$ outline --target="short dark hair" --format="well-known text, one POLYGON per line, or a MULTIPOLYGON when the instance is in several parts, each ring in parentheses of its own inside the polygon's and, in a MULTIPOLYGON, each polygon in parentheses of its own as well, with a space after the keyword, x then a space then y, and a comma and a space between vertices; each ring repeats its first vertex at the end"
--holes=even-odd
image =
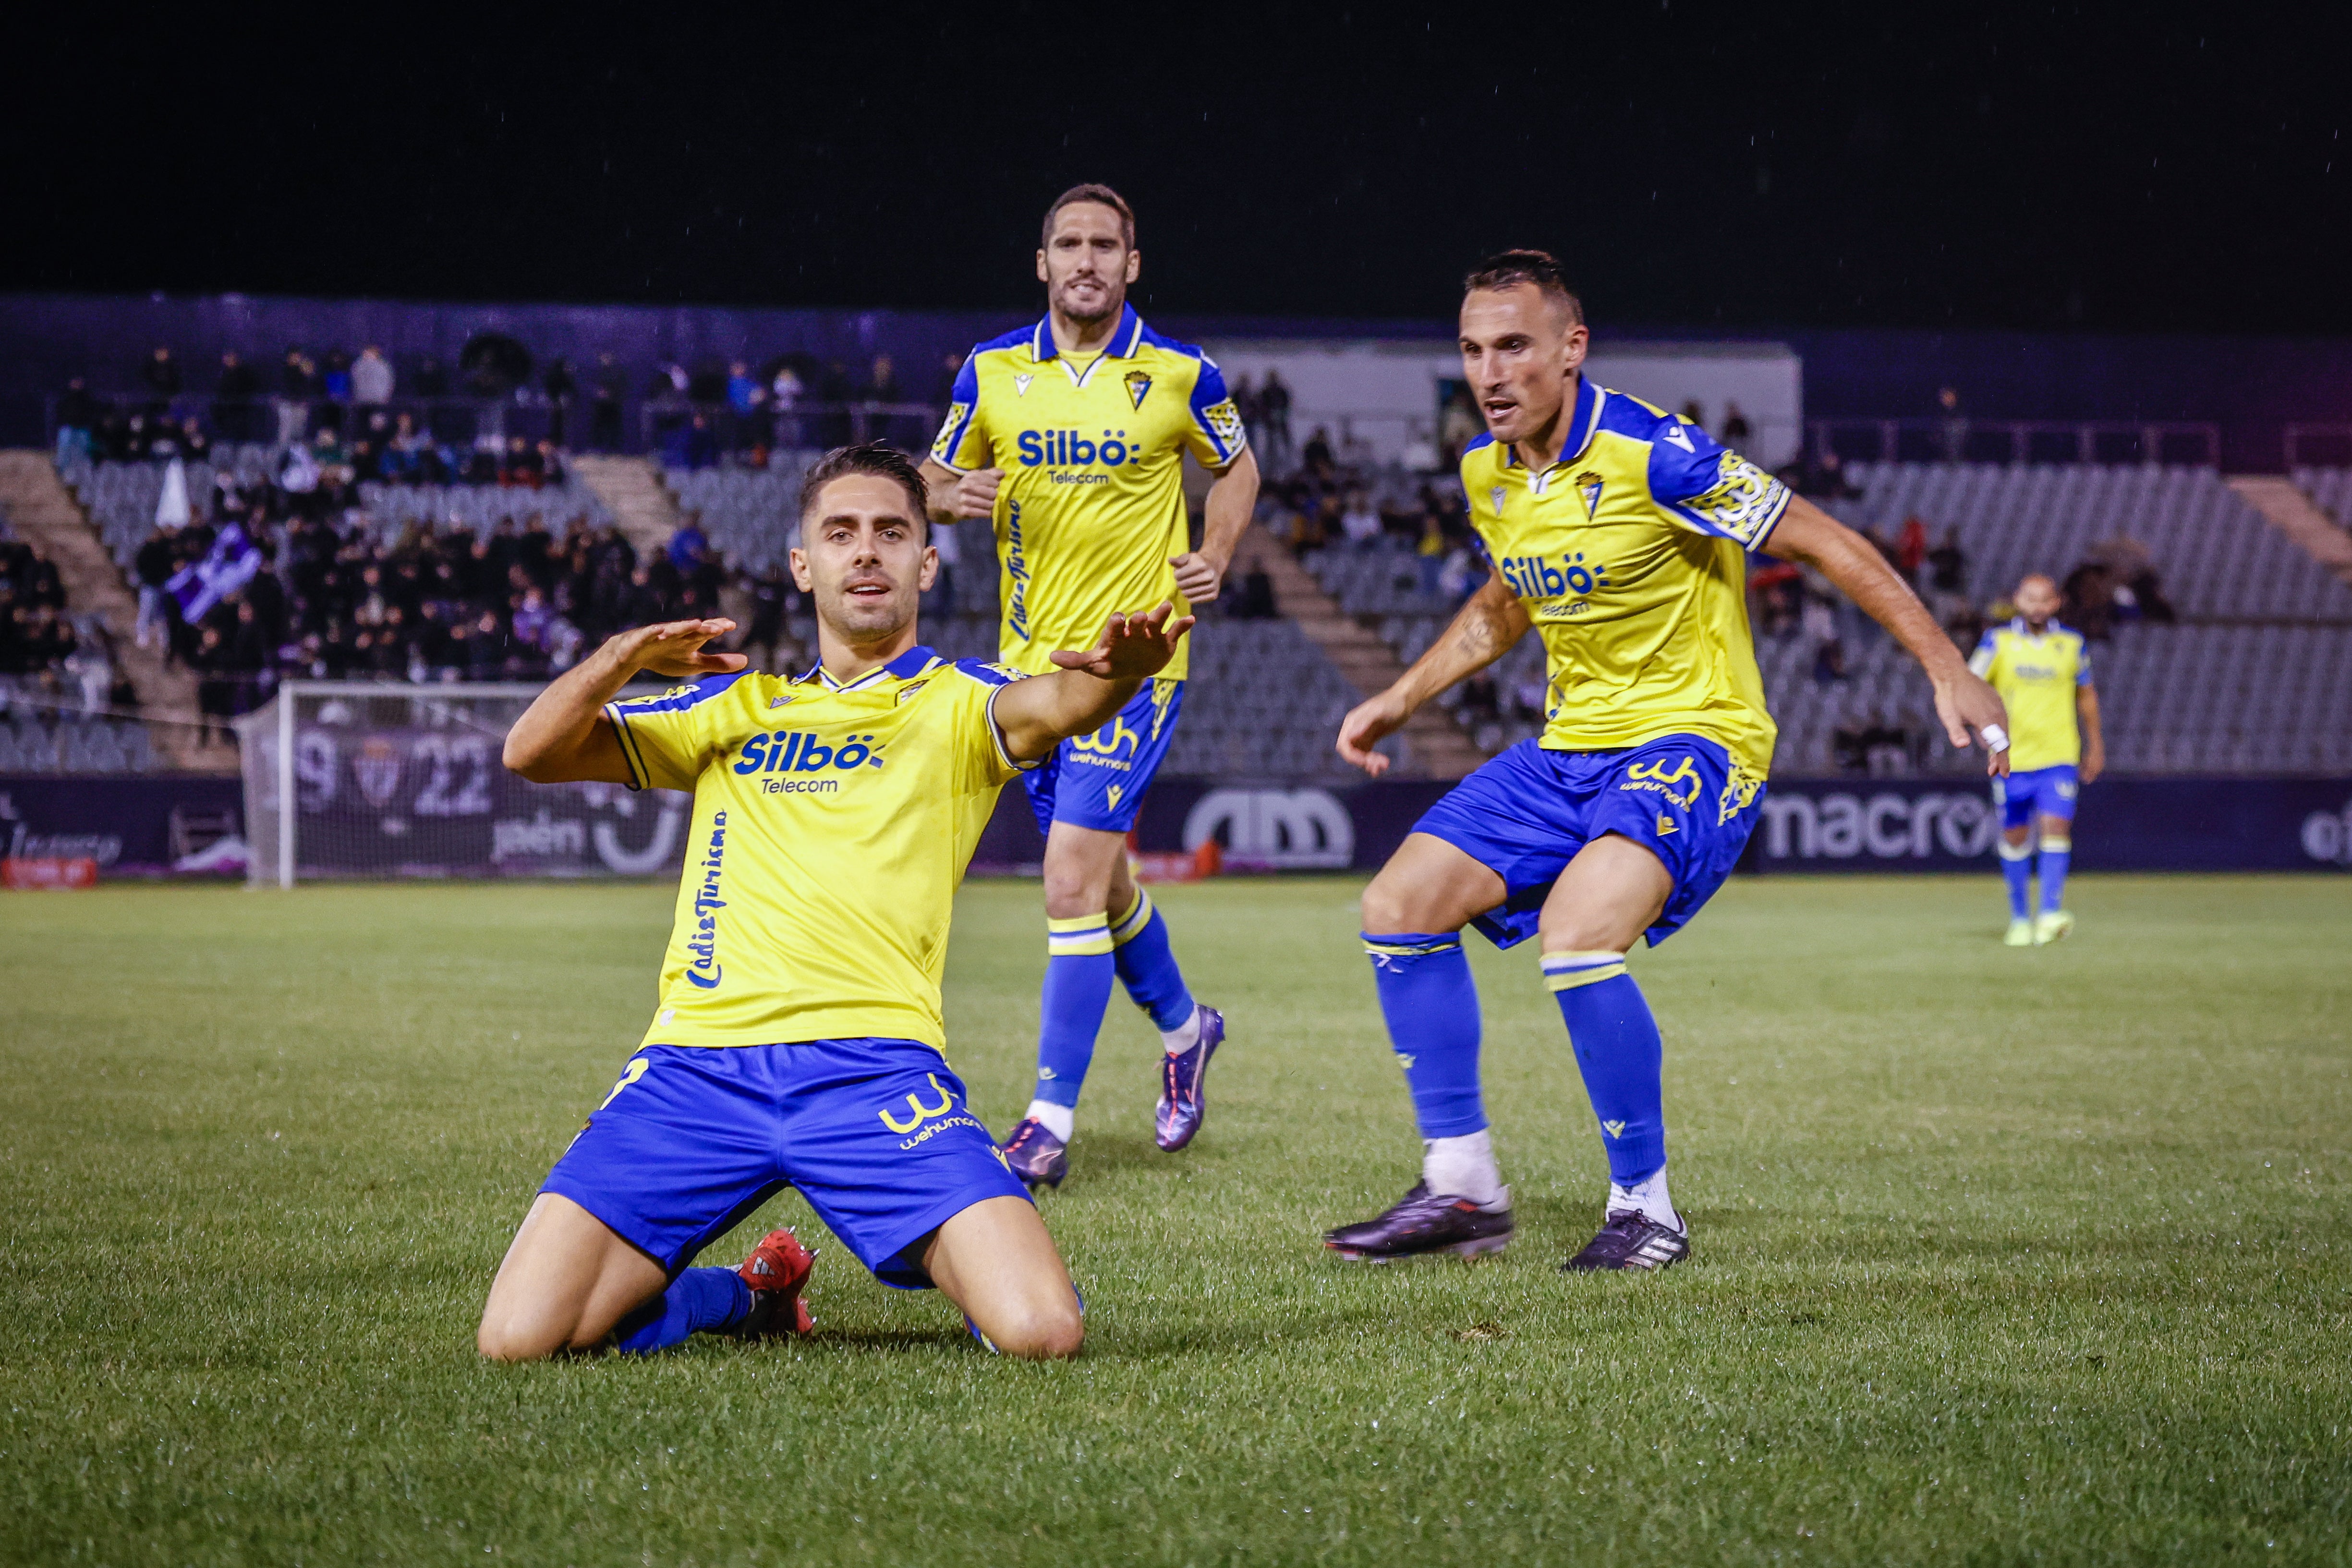
POLYGON ((884 442, 874 441, 831 449, 811 465, 803 476, 799 495, 799 514, 803 523, 817 503, 823 489, 835 479, 853 476, 871 476, 887 479, 899 486, 907 495, 914 516, 929 532, 929 503, 927 487, 913 462, 902 452, 884 442))
POLYGON ((1535 249, 1512 249, 1491 255, 1465 277, 1465 293, 1486 289, 1504 289, 1522 284, 1530 284, 1549 299, 1565 307, 1570 325, 1581 325, 1584 319, 1580 298, 1568 286, 1559 261, 1549 253, 1535 249))
POLYGON ((1135 224, 1133 212, 1127 201, 1107 184, 1089 183, 1073 186, 1058 196, 1047 210, 1042 225, 1041 246, 1050 246, 1055 220, 1060 211, 1074 204, 1097 204, 1108 206, 1118 214, 1120 219, 1122 241, 1127 249, 1134 249, 1135 224))

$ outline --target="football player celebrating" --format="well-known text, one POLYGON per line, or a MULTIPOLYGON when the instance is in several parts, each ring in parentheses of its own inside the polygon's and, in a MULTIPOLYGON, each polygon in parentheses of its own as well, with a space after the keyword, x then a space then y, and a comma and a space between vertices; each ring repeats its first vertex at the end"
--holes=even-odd
POLYGON ((1433 647, 1396 682, 1346 716, 1336 744, 1345 758, 1377 775, 1386 763, 1371 747, 1430 699, 1498 658, 1533 625, 1549 657, 1548 727, 1486 763, 1426 813, 1362 896, 1363 937, 1392 1044, 1403 1065, 1425 1147, 1421 1182, 1382 1216, 1328 1232, 1328 1246, 1358 1260, 1498 1250, 1514 1232, 1510 1198, 1491 1148, 1478 1072, 1479 1006, 1459 932, 1469 924, 1503 947, 1539 935, 1542 973, 1560 1009, 1601 1135, 1611 1177, 1601 1231, 1564 1265, 1570 1270, 1664 1268, 1688 1254, 1687 1227, 1668 1196, 1659 1029, 1625 959, 1637 936, 1656 944, 1689 921, 1733 867, 1753 826, 1774 744, 1744 609, 1745 555, 1760 549, 1816 566, 1918 657, 1934 681, 1937 711, 1956 746, 1984 737, 1999 773, 2002 706, 1873 548, 1696 427, 1583 377, 1588 335, 1580 306, 1548 254, 1519 250, 1496 256, 1469 277, 1458 322, 1462 362, 1488 428, 1462 456, 1464 489, 1495 571, 1433 647))
POLYGON ((1995 802, 2003 811, 2003 837, 1999 850, 2010 899, 2011 919, 2003 940, 2008 946, 2045 946, 2071 933, 2075 917, 2063 908, 2063 889, 2071 855, 2071 830, 2080 785, 2095 780, 2104 767, 2104 747, 2097 698, 2084 638, 2053 620, 2061 602, 2058 588, 2049 577, 2034 573, 2021 580, 2013 597, 2018 617, 2007 626, 1989 630, 1969 660, 1970 669, 1990 682, 2002 697, 2013 722, 2010 774, 1994 781, 1995 802), (2035 869, 2038 825, 2041 912, 2030 916, 2029 883, 2035 869))
MULTIPOLYGON (((1173 600, 1179 608, 1213 600, 1255 505, 1258 479, 1241 420, 1217 368, 1200 350, 1165 338, 1144 324, 1125 298, 1140 267, 1131 209, 1108 186, 1087 183, 1064 193, 1046 213, 1035 270, 1049 297, 1045 318, 975 347, 956 379, 948 416, 925 466, 934 519, 992 518, 1003 574, 1000 659, 1016 670, 1044 671, 1049 653, 1111 615, 1173 600), (1201 546, 1192 550, 1181 473, 1186 450, 1213 474, 1201 546)), ((1204 1073, 1225 1032, 1220 1012, 1195 1002, 1173 956, 1166 923, 1129 872, 1124 841, 1172 737, 1182 700, 1187 655, 1181 649, 1161 674, 1097 730, 1074 738, 1023 779, 1046 842, 1044 869, 1048 938, 1034 1100, 1003 1145, 1013 1169, 1033 1185, 1058 1185, 1066 1174, 1076 1106, 1116 977, 1160 1032, 1164 1049, 1154 1135, 1162 1151, 1183 1149, 1202 1124, 1204 1073)))
POLYGON ((688 1267, 705 1246, 789 1184, 884 1283, 943 1291, 991 1348, 1030 1358, 1075 1354, 1082 1340, 1081 1308, 1052 1239, 946 1063, 940 990, 954 894, 1003 783, 1110 719, 1175 655, 1189 617, 1111 615, 1087 653, 1055 652, 1035 679, 980 662, 946 662, 918 642, 916 606, 939 568, 927 538, 926 490, 912 463, 884 445, 833 451, 808 472, 792 571, 818 611, 820 660, 792 678, 746 673, 742 655, 705 651, 732 622, 707 619, 621 633, 539 695, 508 737, 506 764, 534 781, 593 780, 693 791, 690 846, 652 1025, 615 1085, 550 1174, 496 1275, 478 1333, 484 1355, 514 1361, 604 1346, 651 1353, 700 1331, 751 1334, 807 1330, 808 1253, 788 1230, 771 1233, 740 1269, 688 1267), (641 669, 689 682, 656 697, 616 699, 641 669))

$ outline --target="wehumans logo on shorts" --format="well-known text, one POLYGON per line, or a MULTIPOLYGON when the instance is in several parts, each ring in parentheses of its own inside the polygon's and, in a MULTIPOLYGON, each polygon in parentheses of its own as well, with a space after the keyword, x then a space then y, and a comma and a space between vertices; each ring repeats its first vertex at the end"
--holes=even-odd
POLYGON ((887 1107, 877 1111, 877 1115, 893 1134, 914 1134, 901 1139, 899 1148, 912 1151, 943 1131, 964 1125, 986 1133, 981 1124, 966 1114, 948 1114, 955 1109, 953 1096, 938 1080, 935 1073, 925 1074, 939 1103, 926 1104, 919 1093, 909 1092, 904 1098, 914 1117, 902 1123, 887 1107))
POLYGON ((1660 793, 1678 808, 1687 809, 1699 794, 1703 782, 1690 758, 1686 755, 1675 759, 1671 772, 1664 762, 1633 764, 1627 771, 1628 782, 1620 786, 1622 790, 1647 790, 1660 793))
POLYGON ((1130 756, 1139 749, 1139 737, 1126 727, 1121 716, 1114 716, 1112 720, 1095 732, 1075 737, 1070 743, 1077 756, 1073 759, 1097 766, 1108 766, 1129 771, 1131 763, 1116 760, 1123 745, 1130 756))
POLYGON ((686 978, 698 988, 711 989, 719 984, 723 971, 716 957, 716 924, 718 912, 727 906, 719 895, 727 819, 724 810, 714 814, 712 830, 704 859, 698 863, 704 878, 692 906, 698 923, 686 946, 692 956, 686 970, 686 978))

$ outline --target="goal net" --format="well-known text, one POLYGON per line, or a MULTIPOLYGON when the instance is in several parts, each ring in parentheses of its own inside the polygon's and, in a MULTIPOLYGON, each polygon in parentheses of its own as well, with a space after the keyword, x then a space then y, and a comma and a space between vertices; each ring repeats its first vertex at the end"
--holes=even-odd
POLYGON ((682 862, 690 798, 669 790, 636 792, 611 784, 534 785, 509 773, 499 761, 506 732, 541 688, 528 685, 396 685, 378 683, 287 682, 266 706, 237 720, 253 883, 289 887, 302 878, 675 876, 682 862))

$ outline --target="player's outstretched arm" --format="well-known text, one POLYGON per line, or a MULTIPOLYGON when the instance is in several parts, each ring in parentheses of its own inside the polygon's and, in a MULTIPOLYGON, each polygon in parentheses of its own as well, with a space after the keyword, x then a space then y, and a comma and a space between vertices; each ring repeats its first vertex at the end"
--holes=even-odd
POLYGON ((627 784, 634 782, 611 722, 601 711, 640 671, 685 679, 742 670, 748 662, 743 654, 703 652, 706 643, 732 630, 736 623, 725 618, 666 622, 618 633, 542 691, 509 731, 501 758, 508 768, 536 783, 594 781, 627 784))
POLYGON ((1012 758, 1023 761, 1044 758, 1066 738, 1095 730, 1110 721, 1136 693, 1143 681, 1158 674, 1171 659, 1181 639, 1196 622, 1192 615, 1174 617, 1172 603, 1165 602, 1154 611, 1132 617, 1113 613, 1094 648, 1084 653, 1058 651, 1048 655, 1059 668, 1054 673, 1012 683, 999 689, 993 701, 993 716, 1012 758))
POLYGON ((1917 598, 1871 544, 1801 497, 1792 497, 1764 548, 1772 555, 1814 566, 1902 644, 1921 664, 1932 681, 1937 711, 1952 746, 1985 745, 1990 775, 2008 774, 2007 711, 1998 693, 1974 672, 1917 598))
POLYGON ((961 475, 931 458, 925 459, 919 472, 925 483, 929 516, 933 523, 950 525, 962 518, 992 518, 997 495, 1004 476, 1001 470, 992 467, 961 475))
POLYGON ((1379 741, 1403 726, 1422 704, 1503 656, 1532 624, 1522 604, 1497 575, 1490 574, 1486 581, 1465 604, 1444 633, 1391 686, 1353 708, 1342 721, 1335 747, 1343 758, 1376 778, 1387 769, 1389 758, 1372 749, 1379 741))
POLYGON ((1260 484, 1259 471, 1253 453, 1246 446, 1213 480, 1205 500, 1202 543, 1199 549, 1171 559, 1178 588, 1193 605, 1213 602, 1217 597, 1239 541, 1253 516, 1260 484))

